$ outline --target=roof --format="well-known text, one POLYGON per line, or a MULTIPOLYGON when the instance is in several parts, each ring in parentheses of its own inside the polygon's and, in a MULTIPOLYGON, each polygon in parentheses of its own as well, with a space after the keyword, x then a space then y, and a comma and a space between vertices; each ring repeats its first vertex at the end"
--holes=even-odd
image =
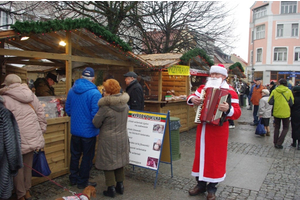
POLYGON ((184 54, 180 53, 165 53, 161 54, 145 54, 139 55, 139 57, 148 62, 152 65, 157 68, 167 68, 171 66, 179 63, 180 61, 180 57, 184 54))
POLYGON ((146 67, 151 67, 151 64, 141 58, 130 51, 125 50, 126 44, 118 38, 112 37, 110 32, 101 27, 97 24, 93 26, 82 27, 84 24, 77 29, 63 30, 68 28, 54 30, 52 27, 50 31, 45 29, 44 33, 39 30, 35 32, 35 27, 39 27, 38 22, 30 23, 25 22, 20 25, 20 29, 4 31, 0 31, 0 41, 5 43, 5 48, 0 48, 0 55, 8 55, 12 57, 5 57, 5 62, 7 63, 28 65, 45 66, 49 68, 65 67, 65 61, 70 59, 71 54, 72 68, 88 65, 93 65, 107 68, 107 66, 118 67, 129 67, 133 66, 146 67), (59 46, 59 41, 64 40, 67 44, 71 42, 71 48, 59 46), (20 40, 24 36, 28 36, 29 40, 20 40), (25 30, 26 26, 33 26, 25 30), (43 62, 44 58, 48 60, 48 62, 43 62), (97 29, 101 29, 102 33, 97 29), (106 40, 112 40, 109 42, 106 40), (21 28, 25 26, 22 30, 21 28))

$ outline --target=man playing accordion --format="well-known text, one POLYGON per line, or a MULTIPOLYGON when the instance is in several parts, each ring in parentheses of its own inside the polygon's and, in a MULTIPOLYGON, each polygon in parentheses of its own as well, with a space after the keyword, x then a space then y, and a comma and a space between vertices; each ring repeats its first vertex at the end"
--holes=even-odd
MULTIPOLYGON (((225 179, 226 175, 226 171, 227 149, 229 133, 229 125, 227 120, 225 120, 221 126, 215 125, 210 123, 204 122, 199 123, 197 127, 195 154, 192 172, 192 176, 196 177, 197 185, 193 189, 189 190, 189 194, 192 196, 208 191, 207 199, 212 200, 216 199, 215 194, 217 190, 216 185, 225 179)), ((229 119, 235 120, 239 118, 241 114, 238 95, 232 87, 227 84, 226 79, 228 75, 226 68, 221 64, 211 66, 210 73, 210 81, 213 80, 219 81, 221 89, 228 89, 228 92, 231 96, 231 105, 224 101, 218 105, 218 109, 223 112, 223 114, 227 115, 225 119, 229 119)), ((190 95, 187 100, 187 104, 190 105, 198 106, 202 103, 203 99, 200 98, 201 91, 206 88, 205 85, 201 85, 194 94, 190 95)))

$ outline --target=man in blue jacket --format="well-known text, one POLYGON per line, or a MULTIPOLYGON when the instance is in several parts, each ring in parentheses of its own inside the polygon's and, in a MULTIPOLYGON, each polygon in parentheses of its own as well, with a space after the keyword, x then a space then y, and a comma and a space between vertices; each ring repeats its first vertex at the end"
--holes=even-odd
POLYGON ((87 66, 82 73, 81 79, 76 80, 72 88, 69 90, 65 106, 66 113, 71 117, 71 150, 70 173, 69 179, 71 185, 77 185, 78 189, 82 189, 89 185, 96 187, 97 184, 94 182, 89 182, 89 176, 90 170, 92 166, 92 161, 94 157, 95 151, 96 137, 99 133, 99 129, 98 129, 93 125, 92 121, 99 108, 98 107, 98 101, 102 96, 94 83, 95 78, 93 69, 87 66), (79 168, 79 161, 82 154, 82 160, 79 168))

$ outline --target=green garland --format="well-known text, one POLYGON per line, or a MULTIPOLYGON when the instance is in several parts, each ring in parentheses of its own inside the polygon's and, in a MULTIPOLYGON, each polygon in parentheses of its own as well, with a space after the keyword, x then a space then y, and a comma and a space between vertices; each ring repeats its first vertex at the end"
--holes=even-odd
POLYGON ((240 62, 237 62, 235 63, 228 68, 231 70, 232 70, 237 67, 239 68, 241 72, 244 72, 244 68, 242 66, 240 62))
POLYGON ((193 49, 187 52, 181 56, 180 61, 181 59, 181 64, 185 64, 189 62, 188 61, 194 57, 198 56, 198 55, 206 61, 209 66, 212 66, 214 64, 210 57, 208 56, 204 50, 199 48, 194 48, 196 49, 193 49))
POLYGON ((11 26, 13 30, 19 33, 23 34, 36 33, 36 34, 43 33, 48 33, 56 31, 64 30, 68 31, 76 29, 85 28, 90 31, 104 39, 108 42, 112 44, 115 44, 126 52, 132 50, 132 48, 125 42, 115 35, 98 24, 92 21, 88 18, 78 19, 71 19, 69 18, 64 20, 60 20, 56 19, 48 21, 38 21, 36 22, 32 21, 28 21, 22 22, 18 21, 13 25, 11 26))

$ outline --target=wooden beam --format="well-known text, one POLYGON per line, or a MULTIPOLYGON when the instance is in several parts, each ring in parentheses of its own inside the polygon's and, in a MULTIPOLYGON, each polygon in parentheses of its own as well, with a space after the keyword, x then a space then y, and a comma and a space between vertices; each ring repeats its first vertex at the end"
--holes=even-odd
POLYGON ((66 32, 66 40, 67 46, 66 44, 65 51, 68 56, 69 54, 69 58, 71 59, 66 60, 65 63, 66 81, 66 94, 68 94, 68 91, 71 89, 72 85, 72 59, 71 61, 72 55, 72 49, 71 34, 70 32, 66 32))
POLYGON ((127 67, 131 66, 131 63, 129 62, 122 61, 110 60, 98 58, 93 58, 78 56, 72 56, 64 54, 54 53, 50 53, 31 51, 22 51, 18 50, 6 49, 0 48, 0 55, 7 55, 23 57, 45 59, 50 59, 63 60, 65 61, 70 59, 73 61, 100 64, 114 65, 123 66, 127 66, 127 67))
POLYGON ((20 61, 16 60, 17 61, 9 60, 5 60, 5 63, 16 64, 32 65, 47 66, 54 66, 59 67, 63 67, 66 65, 55 63, 44 62, 38 61, 22 61, 18 60, 20 61))
POLYGON ((15 37, 17 35, 15 31, 11 30, 6 30, 8 31, 1 31, 0 34, 0 39, 10 37, 15 37))
POLYGON ((65 60, 67 60, 69 55, 63 54, 53 53, 49 53, 33 51, 22 51, 18 50, 6 49, 0 48, 0 55, 7 55, 23 57, 33 58, 37 58, 42 59, 40 58, 48 59, 65 60))

